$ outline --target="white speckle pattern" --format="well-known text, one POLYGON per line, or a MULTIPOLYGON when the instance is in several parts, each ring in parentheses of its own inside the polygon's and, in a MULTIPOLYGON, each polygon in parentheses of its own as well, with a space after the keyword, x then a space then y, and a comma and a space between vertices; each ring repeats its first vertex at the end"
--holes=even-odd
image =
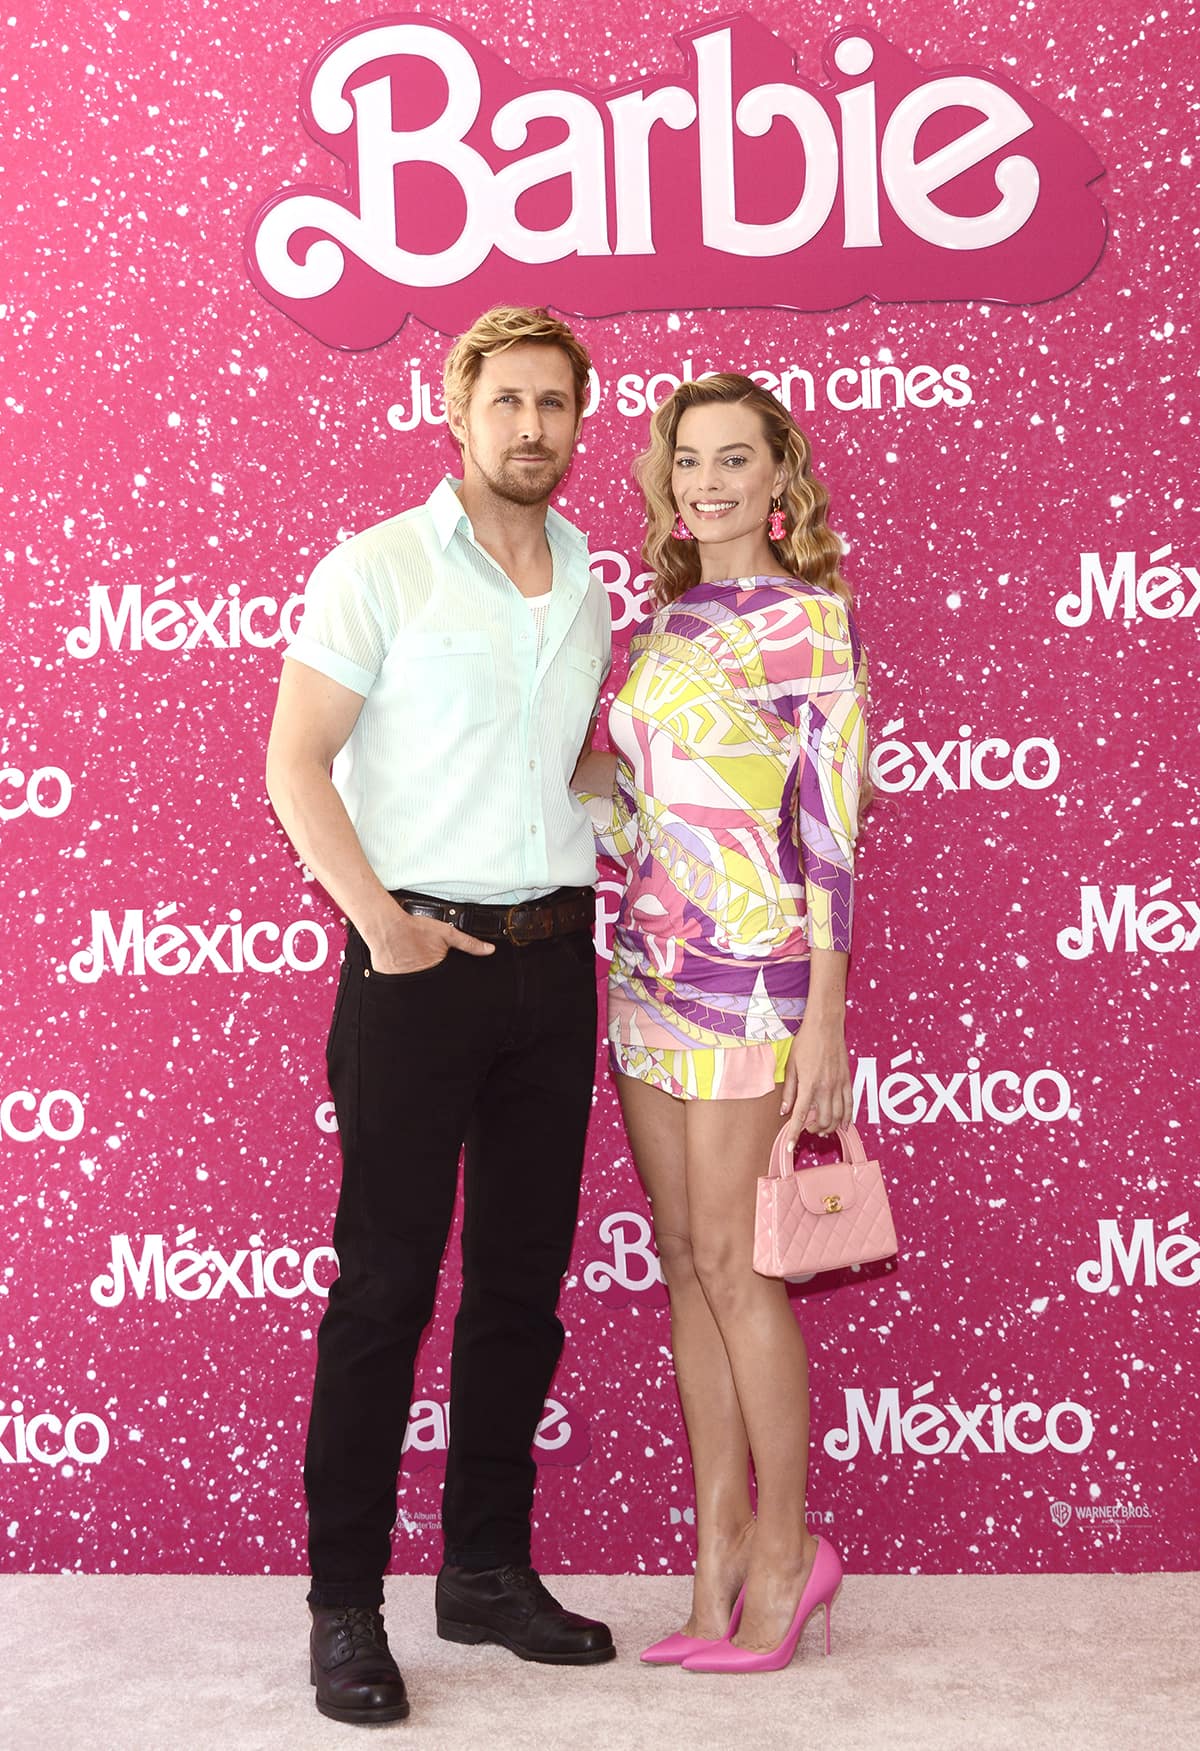
MULTIPOLYGON (((579 322, 600 379, 600 399, 558 503, 589 535, 611 593, 621 649, 638 625, 639 517, 628 461, 644 441, 647 380, 726 366, 773 373, 811 437, 870 649, 879 798, 862 845, 849 1029, 863 1129, 892 1186, 902 1260, 795 1290, 813 1361, 812 1515, 859 1571, 1187 1568, 1200 1560, 1194 1500, 1198 1118, 1193 1049, 1197 829, 1195 352, 1194 87, 1186 72, 1197 7, 915 4, 887 26, 926 66, 986 66, 1039 98, 1100 155, 1110 238, 1098 267, 1074 292, 1037 306, 863 302, 827 313, 677 309, 579 322), (955 399, 921 407, 903 384, 958 382, 955 399), (854 408, 829 393, 837 373, 878 387, 854 408)), ((263 750, 290 605, 316 558, 346 535, 422 497, 455 456, 439 423, 406 423, 423 384, 435 414, 444 338, 415 322, 375 351, 327 350, 251 288, 238 243, 254 207, 278 187, 334 176, 296 109, 302 68, 329 37, 371 15, 359 5, 181 0, 171 8, 21 8, 0 18, 8 97, 4 427, 4 984, 0 1437, 7 1497, 0 1560, 8 1569, 301 1573, 305 1563, 300 1458, 338 1174, 321 1057, 337 961, 338 919, 275 823, 263 789, 263 750)), ((685 1572, 693 1554, 694 1503, 669 1359, 666 1306, 614 1097, 600 1059, 578 1246, 561 1307, 569 1338, 543 1429, 534 1558, 548 1571, 685 1572)), ((673 36, 722 11, 607 2, 512 10, 465 0, 444 9, 528 79, 558 77, 597 90, 677 66, 673 36)), ((402 1481, 396 1567, 433 1567, 456 1267, 449 1263, 417 1383, 424 1410, 402 1481)), ((823 44, 860 14, 760 0, 754 15, 794 44, 798 75, 817 81, 823 44)))

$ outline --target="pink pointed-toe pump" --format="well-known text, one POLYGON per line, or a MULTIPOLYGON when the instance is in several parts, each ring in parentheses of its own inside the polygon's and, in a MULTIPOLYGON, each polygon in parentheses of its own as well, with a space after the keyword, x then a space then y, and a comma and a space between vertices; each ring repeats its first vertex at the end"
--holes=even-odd
POLYGON ((813 1567, 788 1630, 778 1648, 762 1652, 737 1647, 732 1642, 733 1626, 725 1639, 708 1645, 684 1657, 681 1663, 685 1670, 695 1672, 745 1673, 778 1670, 787 1666, 792 1659, 808 1617, 825 1606, 825 1653, 831 1652, 831 1608, 843 1577, 843 1565, 838 1555, 825 1540, 819 1538, 813 1567))
MULTIPOLYGON (((721 1640, 712 1640, 676 1633, 647 1647, 640 1656, 641 1662, 656 1665, 680 1665, 687 1656, 722 1645, 721 1640)), ((725 1640, 735 1634, 741 1618, 745 1589, 743 1585, 734 1602, 725 1640)))

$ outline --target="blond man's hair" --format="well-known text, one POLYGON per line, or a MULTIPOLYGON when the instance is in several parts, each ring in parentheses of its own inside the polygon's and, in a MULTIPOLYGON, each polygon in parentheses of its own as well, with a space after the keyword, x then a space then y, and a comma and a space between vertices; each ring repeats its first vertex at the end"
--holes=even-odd
POLYGON ((568 326, 544 308, 497 306, 484 313, 454 344, 445 361, 443 375, 445 400, 448 411, 465 412, 485 358, 495 357, 517 344, 530 343, 556 346, 568 356, 574 384, 576 412, 581 415, 587 399, 591 356, 568 326))

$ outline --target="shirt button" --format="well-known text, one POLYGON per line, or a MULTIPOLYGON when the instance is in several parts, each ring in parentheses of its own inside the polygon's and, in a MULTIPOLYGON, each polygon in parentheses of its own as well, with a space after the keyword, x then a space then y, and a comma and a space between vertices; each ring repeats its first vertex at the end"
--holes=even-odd
POLYGON ((529 769, 532 771, 536 770, 536 762, 534 759, 530 759, 529 764, 529 769))
POLYGON ((452 642, 450 637, 444 637, 443 642, 443 647, 449 648, 452 642))
POLYGON ((530 830, 531 835, 536 836, 538 829, 536 825, 531 825, 530 830))

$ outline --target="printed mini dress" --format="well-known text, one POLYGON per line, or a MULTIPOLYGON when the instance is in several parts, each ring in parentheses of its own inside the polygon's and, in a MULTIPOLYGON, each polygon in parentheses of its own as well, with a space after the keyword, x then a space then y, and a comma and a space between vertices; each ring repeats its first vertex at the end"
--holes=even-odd
POLYGON ((791 578, 754 577, 697 585, 656 614, 648 632, 632 640, 630 673, 611 710, 609 728, 619 759, 612 798, 587 798, 601 847, 629 876, 617 920, 608 992, 608 1035, 612 1068, 683 1098, 746 1098, 768 1092, 783 1077, 790 1044, 805 1011, 811 947, 849 951, 852 930, 853 854, 865 736, 867 662, 851 614, 839 596, 791 578))

